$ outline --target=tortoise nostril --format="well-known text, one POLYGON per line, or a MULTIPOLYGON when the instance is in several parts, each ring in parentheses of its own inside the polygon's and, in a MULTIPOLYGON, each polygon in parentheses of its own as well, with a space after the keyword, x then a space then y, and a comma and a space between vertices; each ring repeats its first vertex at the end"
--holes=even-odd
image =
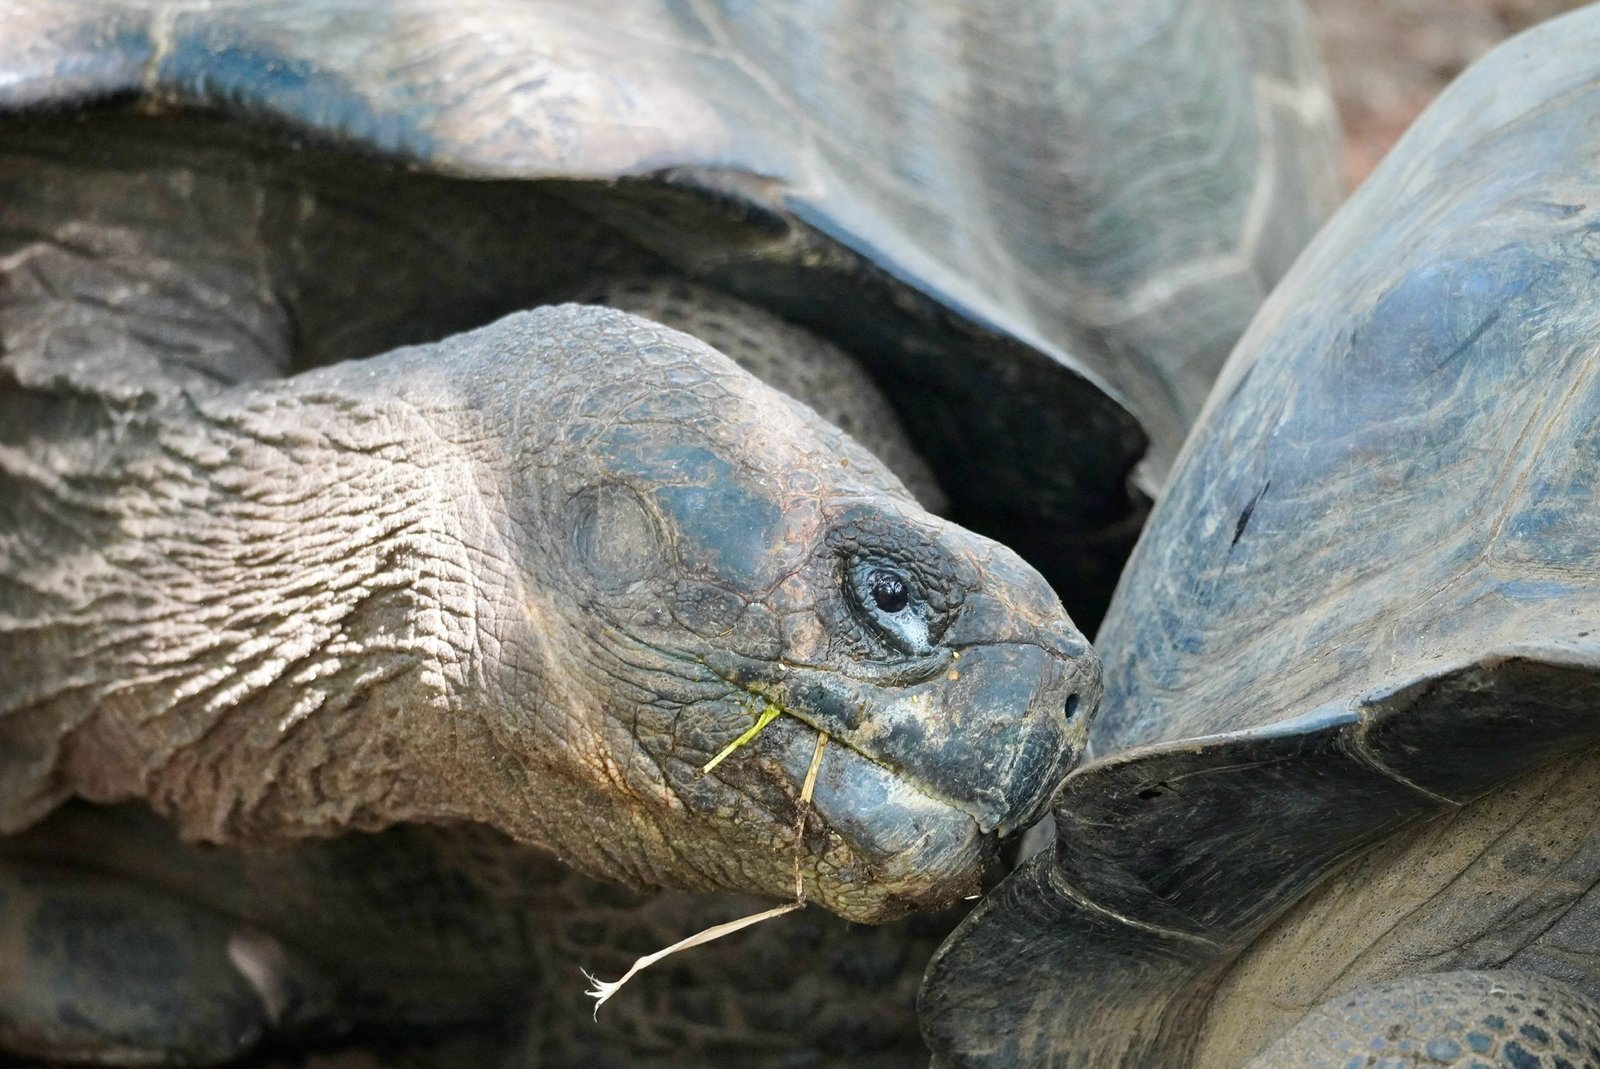
POLYGON ((1080 696, 1076 693, 1072 693, 1066 699, 1064 705, 1064 713, 1066 721, 1069 723, 1074 719, 1078 711, 1080 702, 1080 696))

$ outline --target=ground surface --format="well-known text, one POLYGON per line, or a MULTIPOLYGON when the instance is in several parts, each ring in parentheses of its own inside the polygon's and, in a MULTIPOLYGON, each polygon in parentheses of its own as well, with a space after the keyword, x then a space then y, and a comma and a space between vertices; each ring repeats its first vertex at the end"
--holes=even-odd
POLYGON ((1542 20, 1584 6, 1586 0, 1309 0, 1328 60, 1346 136, 1346 172, 1352 186, 1365 176, 1428 102, 1466 66, 1507 37, 1542 20))

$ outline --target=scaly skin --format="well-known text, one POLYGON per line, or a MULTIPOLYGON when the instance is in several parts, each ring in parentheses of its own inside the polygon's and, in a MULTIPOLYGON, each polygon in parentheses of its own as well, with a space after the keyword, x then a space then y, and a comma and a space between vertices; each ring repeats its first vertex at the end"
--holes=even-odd
MULTIPOLYGON (((198 849, 62 855, 79 806, 39 823, 66 799, 145 802, 191 839, 236 845, 244 869, 267 863, 254 848, 427 823, 452 842, 471 825, 550 853, 587 874, 635 885, 792 896, 798 867, 809 899, 851 919, 882 920, 974 891, 996 836, 1028 818, 1074 758, 1099 689, 1097 664, 1041 579, 1007 550, 927 514, 874 458, 831 425, 689 337, 610 310, 565 308, 518 315, 439 343, 304 371, 350 352, 354 336, 393 340, 442 321, 411 313, 451 299, 412 292, 385 235, 416 220, 329 191, 287 163, 228 144, 138 143, 129 135, 102 158, 16 143, 0 161, 0 829, 28 833, 7 841, 37 916, 88 902, 118 931, 170 930, 194 967, 159 965, 169 1010, 140 1009, 139 959, 12 956, 0 1013, 14 1052, 150 1060, 213 1058, 297 1025, 271 1008, 243 1034, 210 969, 231 969, 234 922, 276 939, 323 982, 378 984, 354 1002, 340 994, 300 1024, 470 1022, 493 1013, 549 937, 479 955, 489 914, 555 932, 562 909, 536 917, 545 892, 523 887, 486 912, 433 903, 454 919, 412 969, 373 963, 358 907, 330 905, 331 887, 282 854, 283 893, 238 900, 230 878, 202 879, 198 849), (769 706, 785 713, 709 775, 699 770, 769 706), (471 959, 473 979, 432 985, 416 978, 441 957, 471 959), (829 735, 810 811, 796 805, 821 730, 829 735), (876 572, 904 587, 905 609, 874 609, 876 572), (67 984, 41 1009, 24 998, 45 975, 67 984), (351 937, 317 935, 306 900, 351 937), (343 272, 306 275, 337 251, 343 272)), ((447 900, 461 877, 423 848, 415 864, 434 872, 447 900)), ((527 234, 588 235, 584 223, 556 215, 527 234)), ((736 1044, 754 1010, 740 1008, 715 1033, 736 1044)), ((735 969, 730 1007, 762 1002, 735 969)), ((635 265, 634 255, 601 246, 596 263, 635 265)), ((398 877, 372 888, 404 899, 412 885, 398 877)), ((911 1034, 904 1005, 885 1034, 911 1034)), ((646 1009, 652 1035, 676 1014, 646 1009)), ((590 1033, 551 1041, 593 1049, 590 1033)))
POLYGON ((638 885, 792 894, 798 853, 809 896, 850 919, 877 921, 974 891, 993 833, 1026 821, 1073 757, 1081 727, 1063 715, 1070 694, 1090 708, 1098 685, 1091 658, 1044 583, 1005 549, 923 513, 869 455, 815 417, 687 337, 608 310, 564 308, 528 314, 434 345, 144 408, 105 405, 95 434, 7 447, 9 494, 19 533, 66 520, 72 535, 8 541, 4 725, 9 759, 5 814, 14 828, 69 797, 147 800, 191 836, 219 842, 273 842, 412 821, 481 821, 599 875, 638 885), (927 649, 904 653, 860 601, 859 576, 883 568, 903 577, 928 631, 927 649), (710 776, 697 771, 769 701, 789 714, 710 776), (796 799, 818 729, 830 734, 803 845, 795 843, 796 799))

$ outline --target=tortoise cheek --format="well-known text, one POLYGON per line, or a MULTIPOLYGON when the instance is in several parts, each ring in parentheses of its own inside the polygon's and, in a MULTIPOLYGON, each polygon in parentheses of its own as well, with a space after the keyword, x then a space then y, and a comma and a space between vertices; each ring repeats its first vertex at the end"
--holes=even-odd
POLYGON ((607 482, 587 488, 570 498, 565 507, 564 527, 576 559, 594 582, 603 590, 620 590, 663 572, 666 566, 662 533, 650 507, 638 492, 625 485, 607 482))

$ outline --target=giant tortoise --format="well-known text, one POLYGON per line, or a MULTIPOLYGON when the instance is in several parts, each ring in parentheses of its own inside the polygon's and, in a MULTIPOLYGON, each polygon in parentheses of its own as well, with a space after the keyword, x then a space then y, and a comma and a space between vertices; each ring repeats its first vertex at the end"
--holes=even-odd
POLYGON ((639 899, 641 887, 802 896, 852 921, 881 921, 974 894, 1000 837, 1029 822, 1075 758, 1099 687, 1096 663, 1048 584, 1016 554, 950 520, 1014 543, 1084 619, 1096 617, 1144 511, 1132 469, 1155 481, 1235 333, 1315 224, 1334 187, 1326 104, 1295 6, 1216 0, 1010 5, 1004 19, 950 4, 419 3, 9 4, 0 7, 0 334, 0 894, 0 1047, 37 1057, 108 1062, 216 1061, 356 1030, 530 1021, 525 1047, 551 1064, 742 1049, 743 1065, 886 1048, 912 1035, 904 939, 841 941, 815 919, 809 956, 698 957, 595 1028, 573 1011, 579 969, 650 948, 682 899, 639 899), (727 362, 706 340, 801 394, 802 406, 727 362), (879 450, 941 519, 835 423, 879 450))
POLYGON ((1600 1065, 1600 544, 1600 172, 1600 8, 1589 8, 1509 41, 1447 91, 1319 236, 1266 304, 1229 362, 1127 569, 1098 642, 1108 689, 1090 744, 1096 759, 1070 775, 1054 809, 1057 837, 969 916, 932 963, 921 1000, 936 1065, 1298 1069, 1444 1066, 1525 1069, 1600 1065))

